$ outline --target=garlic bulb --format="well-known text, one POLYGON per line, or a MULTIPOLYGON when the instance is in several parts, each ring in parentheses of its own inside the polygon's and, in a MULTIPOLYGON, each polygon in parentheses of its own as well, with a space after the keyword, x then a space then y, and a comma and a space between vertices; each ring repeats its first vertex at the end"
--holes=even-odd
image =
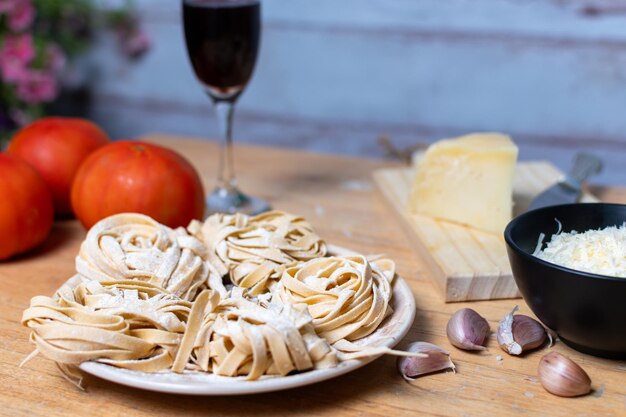
POLYGON ((481 316, 475 311, 469 308, 465 308, 455 312, 448 322, 446 332, 450 343, 456 347, 465 350, 486 350, 484 344, 490 331, 489 324, 486 319, 481 316))
POLYGON ((447 369, 451 369, 455 372, 455 366, 451 360, 449 352, 436 345, 426 342, 414 342, 407 347, 407 352, 418 353, 422 353, 428 355, 427 357, 422 357, 404 356, 399 358, 397 362, 398 369, 404 379, 408 381, 413 380, 419 376, 447 369))
POLYGON ((514 306, 516 307, 500 321, 497 333, 497 340, 501 348, 506 352, 512 355, 519 355, 525 351, 537 348, 545 342, 547 335, 545 328, 539 322, 532 318, 524 315, 513 315, 518 310, 518 306, 514 306))
POLYGON ((539 378, 542 385, 547 391, 555 395, 565 397, 572 397, 588 394, 591 390, 591 381, 587 373, 578 365, 570 359, 556 352, 551 352, 546 355, 540 360, 538 368, 539 378))

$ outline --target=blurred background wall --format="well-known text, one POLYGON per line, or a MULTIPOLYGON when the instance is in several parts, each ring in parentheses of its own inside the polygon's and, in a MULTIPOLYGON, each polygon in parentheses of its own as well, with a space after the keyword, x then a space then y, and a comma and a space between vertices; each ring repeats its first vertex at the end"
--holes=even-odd
MULTIPOLYGON (((605 172, 591 182, 626 185, 626 0, 262 0, 263 28, 261 52, 253 80, 240 100, 235 117, 236 142, 288 146, 307 150, 373 156, 385 155, 377 139, 385 134, 399 147, 474 131, 494 130, 511 134, 519 145, 522 159, 548 159, 567 170, 575 152, 583 150, 594 152, 606 160, 605 172)), ((216 123, 208 100, 194 78, 186 54, 182 33, 179 0, 137 0, 144 26, 153 41, 151 50, 138 64, 127 66, 104 37, 93 56, 98 70, 93 82, 95 92, 91 115, 115 137, 137 137, 152 132, 168 132, 209 138, 217 135, 216 123)))

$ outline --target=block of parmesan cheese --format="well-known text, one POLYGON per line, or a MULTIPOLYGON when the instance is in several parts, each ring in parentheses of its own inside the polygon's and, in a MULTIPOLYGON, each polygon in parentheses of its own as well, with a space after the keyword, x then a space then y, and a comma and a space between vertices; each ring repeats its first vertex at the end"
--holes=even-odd
POLYGON ((512 216, 512 184, 518 149, 509 136, 497 133, 475 133, 456 138, 441 140, 431 145, 426 151, 422 159, 417 162, 416 173, 409 202, 409 210, 416 213, 465 225, 493 233, 501 234, 512 216))

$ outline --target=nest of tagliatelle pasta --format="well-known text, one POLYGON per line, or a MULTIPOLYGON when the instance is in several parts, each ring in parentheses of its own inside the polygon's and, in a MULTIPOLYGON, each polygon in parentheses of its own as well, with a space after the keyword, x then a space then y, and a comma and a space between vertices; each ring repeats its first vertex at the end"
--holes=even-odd
POLYGON ((35 296, 23 314, 22 323, 31 330, 30 339, 36 349, 28 359, 39 353, 54 361, 69 379, 80 385, 78 365, 86 361, 95 361, 117 367, 146 372, 205 372, 254 380, 267 375, 283 376, 291 373, 336 366, 342 361, 386 353, 402 354, 391 349, 358 346, 352 342, 373 333, 392 311, 390 305, 395 264, 389 259, 369 259, 364 256, 329 256, 326 244, 303 218, 274 210, 257 216, 215 214, 203 222, 194 221, 186 228, 171 229, 144 215, 129 213, 115 215, 102 220, 89 230, 76 259, 76 273, 52 296, 35 296))

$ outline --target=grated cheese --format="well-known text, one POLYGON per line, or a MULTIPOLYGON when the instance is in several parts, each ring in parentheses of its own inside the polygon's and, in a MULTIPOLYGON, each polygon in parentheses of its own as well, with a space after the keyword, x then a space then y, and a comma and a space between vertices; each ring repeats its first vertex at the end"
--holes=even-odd
POLYGON ((580 233, 576 231, 553 234, 545 249, 541 250, 544 233, 540 234, 538 245, 533 255, 546 261, 569 268, 590 273, 626 278, 626 221, 620 226, 612 226, 596 230, 590 230, 580 233))

